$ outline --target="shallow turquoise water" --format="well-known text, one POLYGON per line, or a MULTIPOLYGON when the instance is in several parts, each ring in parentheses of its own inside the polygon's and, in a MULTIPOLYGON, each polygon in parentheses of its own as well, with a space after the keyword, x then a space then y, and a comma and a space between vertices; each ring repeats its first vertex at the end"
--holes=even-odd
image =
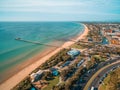
POLYGON ((47 44, 50 44, 58 39, 62 39, 62 40, 67 38, 68 39, 77 35, 80 34, 81 31, 82 33, 84 28, 83 25, 79 23, 69 22, 0 22, 0 71, 1 75, 0 75, 1 77, 2 73, 8 70, 16 65, 21 64, 19 63, 23 62, 29 58, 33 56, 37 53, 40 52, 46 48, 46 46, 33 44, 15 40, 15 38, 19 37, 26 40, 36 41, 47 44))

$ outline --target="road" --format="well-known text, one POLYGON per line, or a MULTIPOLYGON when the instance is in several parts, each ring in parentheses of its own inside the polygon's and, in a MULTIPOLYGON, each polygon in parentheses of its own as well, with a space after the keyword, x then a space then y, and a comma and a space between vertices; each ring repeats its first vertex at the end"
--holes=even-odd
POLYGON ((108 71, 112 70, 114 67, 120 66, 120 62, 116 64, 114 64, 111 66, 110 66, 102 71, 102 72, 99 73, 97 77, 96 76, 94 80, 91 84, 90 87, 92 87, 92 86, 96 88, 98 88, 100 84, 99 81, 100 83, 100 81, 108 71))
POLYGON ((107 60, 106 62, 102 62, 99 64, 94 68, 90 70, 88 71, 90 72, 87 72, 81 76, 81 77, 77 82, 75 86, 73 86, 72 90, 83 90, 87 83, 90 79, 98 70, 107 65, 115 62, 119 60, 120 58, 120 57, 116 57, 118 58, 115 58, 111 60, 107 60))
POLYGON ((99 85, 99 81, 103 76, 104 74, 114 67, 118 65, 120 65, 120 59, 117 60, 117 61, 102 68, 95 73, 86 84, 84 88, 84 90, 90 90, 87 88, 91 88, 91 86, 93 86, 97 87, 99 85))

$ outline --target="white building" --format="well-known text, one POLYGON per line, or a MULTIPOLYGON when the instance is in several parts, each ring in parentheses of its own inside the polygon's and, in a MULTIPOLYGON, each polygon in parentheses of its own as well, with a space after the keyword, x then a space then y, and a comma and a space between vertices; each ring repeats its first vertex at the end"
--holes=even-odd
POLYGON ((40 78, 43 73, 43 71, 41 70, 37 71, 39 72, 34 73, 33 72, 30 76, 32 80, 32 82, 36 81, 40 78))

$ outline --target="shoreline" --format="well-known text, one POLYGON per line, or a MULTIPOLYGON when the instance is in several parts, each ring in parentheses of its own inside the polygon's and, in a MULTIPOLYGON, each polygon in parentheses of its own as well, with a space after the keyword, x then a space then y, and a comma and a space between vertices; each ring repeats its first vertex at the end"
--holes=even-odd
POLYGON ((53 48, 54 47, 47 48, 34 56, 33 57, 28 59, 27 60, 19 64, 20 64, 13 67, 8 71, 3 73, 5 77, 6 76, 6 78, 2 78, 2 80, 0 81, 0 85, 16 74, 20 71, 27 67, 33 63, 37 62, 40 58, 44 57, 47 54, 51 53, 52 51, 54 51, 56 48, 53 48), (8 75, 9 74, 9 75, 8 75), (8 75, 8 76, 7 75, 8 75))
MULTIPOLYGON (((27 76, 34 70, 38 67, 43 63, 45 62, 52 56, 59 52, 61 49, 66 48, 70 46, 76 42, 70 41, 68 41, 63 44, 63 45, 56 49, 50 52, 46 55, 42 57, 38 57, 41 59, 39 59, 33 63, 27 66, 23 69, 14 75, 10 78, 4 82, 0 84, 0 90, 9 90, 19 83, 21 81, 27 76)), ((72 38, 76 40, 73 41, 77 41, 81 39, 84 39, 85 37, 88 33, 88 29, 83 23, 84 27, 84 30, 82 34, 81 32, 81 34, 76 37, 78 38, 72 38)))

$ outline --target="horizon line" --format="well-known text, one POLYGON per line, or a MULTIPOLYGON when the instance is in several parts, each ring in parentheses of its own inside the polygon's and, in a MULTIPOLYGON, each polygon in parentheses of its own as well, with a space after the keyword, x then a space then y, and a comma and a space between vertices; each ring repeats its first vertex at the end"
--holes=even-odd
POLYGON ((119 22, 120 24, 120 21, 96 21, 98 20, 93 21, 89 20, 91 21, 78 21, 68 20, 70 21, 64 20, 66 21, 62 20, 64 21, 60 20, 50 21, 44 20, 46 21, 36 21, 38 20, 34 21, 36 20, 30 21, 26 21, 28 20, 24 21, 0 21, 1 22, 119 22))

